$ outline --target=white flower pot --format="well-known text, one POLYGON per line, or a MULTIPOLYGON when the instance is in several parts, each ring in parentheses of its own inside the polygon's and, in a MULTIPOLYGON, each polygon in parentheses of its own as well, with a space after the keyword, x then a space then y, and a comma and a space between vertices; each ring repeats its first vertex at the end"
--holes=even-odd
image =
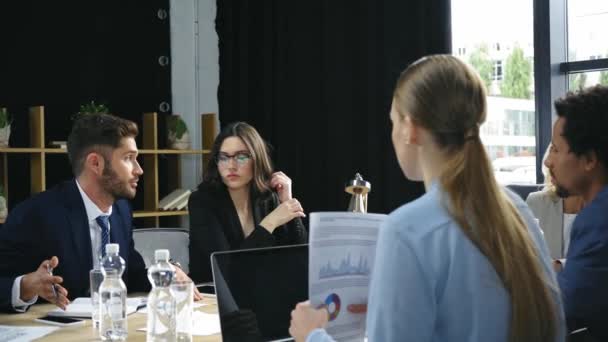
POLYGON ((168 136, 169 148, 174 149, 183 150, 190 149, 191 143, 190 145, 190 140, 189 133, 187 132, 182 135, 181 139, 177 139, 175 135, 175 134, 170 132, 168 136))
POLYGON ((6 199, 2 196, 0 196, 0 220, 5 220, 8 215, 8 211, 6 203, 6 199))
POLYGON ((9 147, 9 139, 11 131, 11 127, 12 126, 8 125, 0 129, 0 147, 9 147))

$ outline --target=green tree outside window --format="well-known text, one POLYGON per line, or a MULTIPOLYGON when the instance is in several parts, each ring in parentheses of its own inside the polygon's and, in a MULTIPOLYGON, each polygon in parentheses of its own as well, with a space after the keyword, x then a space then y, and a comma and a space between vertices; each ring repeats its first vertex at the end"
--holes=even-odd
POLYGON ((488 52, 488 48, 486 44, 482 44, 475 49, 471 54, 468 61, 471 65, 479 74, 485 84, 488 91, 490 90, 492 82, 493 68, 493 63, 490 58, 488 52))
POLYGON ((501 92, 503 96, 512 98, 531 99, 531 94, 530 89, 532 74, 532 66, 529 60, 525 58, 523 49, 517 46, 516 45, 506 61, 505 74, 501 86, 501 92))

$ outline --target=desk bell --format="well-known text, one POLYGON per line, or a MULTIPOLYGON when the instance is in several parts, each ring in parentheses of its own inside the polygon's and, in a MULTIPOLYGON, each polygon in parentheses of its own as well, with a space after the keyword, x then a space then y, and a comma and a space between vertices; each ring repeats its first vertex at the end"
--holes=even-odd
POLYGON ((354 179, 348 181, 345 188, 345 192, 352 194, 347 211, 354 212, 367 213, 367 196, 371 189, 371 184, 363 179, 359 173, 356 173, 354 179))

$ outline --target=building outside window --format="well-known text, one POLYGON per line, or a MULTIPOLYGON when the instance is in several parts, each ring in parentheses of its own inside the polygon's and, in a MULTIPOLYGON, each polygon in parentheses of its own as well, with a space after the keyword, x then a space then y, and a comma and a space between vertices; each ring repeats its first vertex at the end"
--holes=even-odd
POLYGON ((481 127, 480 134, 492 163, 497 180, 502 184, 536 184, 536 139, 533 67, 532 61, 534 56, 533 41, 533 2, 528 0, 452 0, 452 46, 466 48, 466 54, 460 49, 455 50, 455 55, 470 64, 478 71, 488 90, 488 113, 486 121, 481 127), (474 10, 476 20, 470 20, 470 13, 474 10), (494 15, 497 11, 502 14, 498 17, 494 15))
POLYGON ((502 79, 502 61, 500 60, 496 60, 498 61, 494 61, 493 70, 493 75, 492 80, 495 81, 501 81, 502 79))

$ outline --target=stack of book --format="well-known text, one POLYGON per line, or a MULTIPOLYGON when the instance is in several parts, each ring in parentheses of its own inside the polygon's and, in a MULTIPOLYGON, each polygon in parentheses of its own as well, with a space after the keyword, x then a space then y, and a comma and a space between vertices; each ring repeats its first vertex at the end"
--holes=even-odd
POLYGON ((159 210, 183 210, 187 205, 190 193, 192 192, 188 189, 184 189, 178 188, 160 200, 159 204, 158 206, 159 210))
POLYGON ((49 147, 58 148, 66 149, 67 147, 67 141, 49 141, 49 147))

